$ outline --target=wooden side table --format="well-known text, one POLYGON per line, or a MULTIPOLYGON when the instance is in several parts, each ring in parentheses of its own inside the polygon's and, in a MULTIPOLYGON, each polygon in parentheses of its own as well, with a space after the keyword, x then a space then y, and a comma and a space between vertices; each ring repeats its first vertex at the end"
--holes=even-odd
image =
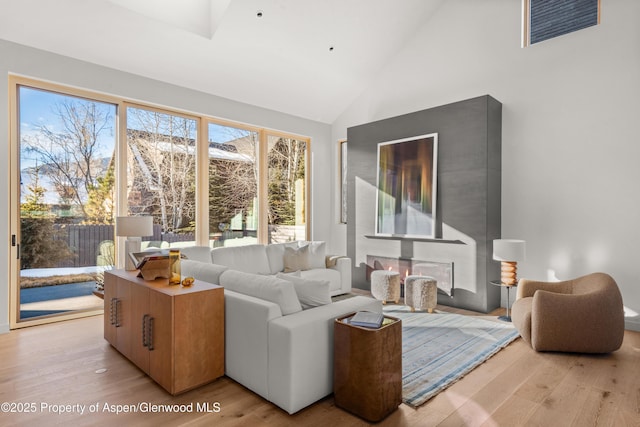
POLYGON ((382 326, 378 329, 371 329, 352 325, 346 322, 356 313, 351 314, 335 320, 334 327, 334 397, 336 406, 346 410, 370 422, 378 422, 395 410, 402 402, 402 340, 401 319, 386 316, 382 326))

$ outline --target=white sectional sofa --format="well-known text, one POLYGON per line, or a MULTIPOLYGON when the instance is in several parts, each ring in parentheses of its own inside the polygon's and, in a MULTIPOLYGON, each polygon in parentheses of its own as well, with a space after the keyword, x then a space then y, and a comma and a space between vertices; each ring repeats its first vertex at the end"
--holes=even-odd
MULTIPOLYGON (((364 296, 354 296, 331 303, 330 295, 344 294, 350 290, 350 259, 344 258, 334 259, 337 268, 320 267, 318 258, 307 269, 284 274, 285 264, 291 267, 291 259, 283 259, 286 252, 299 252, 299 244, 255 245, 240 247, 211 249, 204 247, 181 248, 188 259, 182 261, 182 274, 225 286, 225 374, 291 414, 296 412, 333 392, 333 325, 336 318, 355 311, 383 312, 381 302, 364 296), (341 271, 346 266, 349 271, 341 271)), ((321 251, 319 241, 307 249, 321 251)))

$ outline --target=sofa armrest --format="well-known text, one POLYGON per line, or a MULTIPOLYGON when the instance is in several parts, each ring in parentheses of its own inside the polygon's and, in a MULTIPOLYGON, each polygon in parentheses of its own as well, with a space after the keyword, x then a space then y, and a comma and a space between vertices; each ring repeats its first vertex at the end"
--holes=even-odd
POLYGON ((363 296, 357 296, 290 315, 274 319, 269 324, 269 400, 291 414, 296 412, 333 392, 333 332, 335 319, 355 311, 365 311, 382 312, 382 302, 363 296))
POLYGON ((351 259, 347 257, 343 256, 327 256, 326 261, 327 268, 330 268, 336 270, 340 273, 340 283, 341 285, 339 294, 350 293, 352 285, 351 278, 352 280, 351 271, 351 259))
POLYGON ((251 390, 268 399, 268 322, 282 316, 280 307, 275 303, 242 294, 225 289, 225 374, 251 390))
POLYGON ((524 279, 520 279, 518 283, 516 300, 528 297, 532 297, 537 290, 544 290, 550 292, 566 294, 571 293, 572 286, 570 281, 552 282, 547 282, 524 279))

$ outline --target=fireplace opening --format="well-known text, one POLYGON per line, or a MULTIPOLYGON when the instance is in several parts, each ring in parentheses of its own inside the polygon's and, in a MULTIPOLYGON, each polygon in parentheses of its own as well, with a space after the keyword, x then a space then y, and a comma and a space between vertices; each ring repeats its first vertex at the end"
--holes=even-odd
POLYGON ((404 283, 404 278, 410 275, 425 276, 434 278, 437 282, 438 289, 438 293, 453 297, 454 293, 454 263, 404 258, 397 258, 367 255, 367 262, 366 279, 370 284, 371 278, 371 272, 375 270, 390 270, 400 273, 401 283, 404 283))

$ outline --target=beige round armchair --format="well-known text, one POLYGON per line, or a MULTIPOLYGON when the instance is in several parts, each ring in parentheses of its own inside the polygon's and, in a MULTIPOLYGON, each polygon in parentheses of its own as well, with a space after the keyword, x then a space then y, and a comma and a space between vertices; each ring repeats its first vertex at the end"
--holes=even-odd
POLYGON ((524 279, 519 280, 517 297, 511 312, 513 323, 523 339, 538 351, 555 351, 589 353, 607 353, 619 349, 622 343, 624 334, 624 312, 622 298, 617 285, 612 277, 604 273, 593 273, 571 280, 556 282, 543 282, 524 279))

